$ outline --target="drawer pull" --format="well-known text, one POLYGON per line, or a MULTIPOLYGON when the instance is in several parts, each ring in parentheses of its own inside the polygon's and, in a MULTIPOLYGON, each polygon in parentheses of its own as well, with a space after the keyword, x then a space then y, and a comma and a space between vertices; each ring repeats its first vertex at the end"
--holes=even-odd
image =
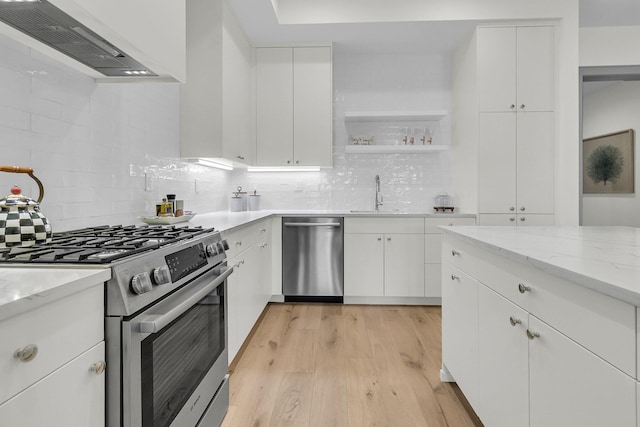
POLYGON ((235 242, 236 246, 241 246, 242 245, 242 241, 239 241, 235 242))
POLYGON ((237 262, 234 266, 234 268, 239 268, 241 264, 244 264, 245 262, 245 260, 241 260, 237 262))
POLYGON ((258 246, 261 248, 265 248, 268 244, 266 243, 261 244, 258 246))
POLYGON ((540 337, 540 334, 537 332, 532 332, 528 329, 526 330, 526 334, 528 338, 528 339, 532 340, 535 338, 540 337))
POLYGON ((38 352, 38 346, 30 344, 22 348, 18 349, 14 352, 14 357, 18 359, 23 362, 28 362, 32 360, 37 356, 38 352))
POLYGON ((451 252, 452 256, 460 255, 460 252, 456 251, 457 250, 452 250, 451 252))
POLYGON ((106 369, 106 362, 104 361, 100 361, 93 364, 89 366, 89 371, 98 375, 102 374, 106 369))
POLYGON ((517 319, 513 316, 509 316, 511 317, 509 319, 512 326, 515 326, 522 323, 523 322, 519 319, 517 319))
POLYGON ((518 289, 520 293, 524 294, 525 292, 529 292, 531 291, 531 287, 525 285, 521 283, 518 284, 518 289))
POLYGON ((460 279, 459 276, 457 276, 453 274, 451 274, 451 280, 458 280, 460 279))
POLYGON ((261 230, 262 233, 265 233, 266 231, 265 227, 264 229, 263 227, 261 230))

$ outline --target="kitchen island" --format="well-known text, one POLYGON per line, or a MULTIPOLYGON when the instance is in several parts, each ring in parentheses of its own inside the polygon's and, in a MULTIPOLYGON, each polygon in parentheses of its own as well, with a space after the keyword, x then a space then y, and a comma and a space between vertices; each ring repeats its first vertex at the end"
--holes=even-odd
POLYGON ((636 426, 639 404, 637 332, 637 308, 640 304, 640 229, 626 227, 445 227, 442 251, 443 315, 443 363, 441 378, 446 381, 456 381, 485 425, 534 426, 636 426))

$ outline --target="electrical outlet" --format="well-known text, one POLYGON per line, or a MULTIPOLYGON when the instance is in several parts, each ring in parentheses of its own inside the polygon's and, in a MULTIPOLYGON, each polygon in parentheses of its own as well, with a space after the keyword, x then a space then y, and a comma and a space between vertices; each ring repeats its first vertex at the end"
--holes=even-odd
POLYGON ((145 173, 145 191, 147 192, 151 192, 153 188, 152 187, 152 180, 151 176, 147 173, 145 173))

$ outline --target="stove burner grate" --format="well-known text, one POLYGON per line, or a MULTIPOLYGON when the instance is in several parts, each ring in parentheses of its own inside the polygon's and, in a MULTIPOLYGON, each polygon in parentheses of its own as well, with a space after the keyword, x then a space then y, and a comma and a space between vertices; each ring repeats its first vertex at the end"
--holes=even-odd
POLYGON ((27 247, 0 248, 0 262, 62 263, 77 264, 82 263, 99 264, 108 263, 143 252, 153 250, 165 245, 189 239, 201 234, 214 231, 214 229, 193 228, 170 226, 124 226, 118 225, 93 227, 58 233, 54 233, 52 243, 27 247))

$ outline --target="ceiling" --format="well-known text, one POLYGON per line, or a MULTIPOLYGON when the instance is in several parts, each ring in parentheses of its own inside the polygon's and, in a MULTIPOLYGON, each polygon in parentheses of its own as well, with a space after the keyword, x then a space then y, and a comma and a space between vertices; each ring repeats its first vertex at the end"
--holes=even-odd
MULTIPOLYGON (((480 21, 382 22, 371 22, 328 24, 295 24, 279 25, 271 2, 277 4, 279 0, 228 0, 251 42, 256 43, 287 42, 333 42, 335 54, 346 53, 437 53, 450 52, 480 21)), ((580 26, 599 26, 640 25, 640 0, 580 0, 580 26)))

